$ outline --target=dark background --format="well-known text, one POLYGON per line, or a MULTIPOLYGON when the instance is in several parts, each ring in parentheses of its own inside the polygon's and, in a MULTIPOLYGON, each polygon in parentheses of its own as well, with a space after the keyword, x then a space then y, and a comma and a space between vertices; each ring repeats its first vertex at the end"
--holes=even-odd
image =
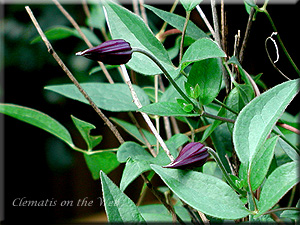
MULTIPOLYGON (((5 223, 24 222, 54 223, 89 216, 103 211, 104 207, 99 205, 99 197, 102 197, 100 180, 93 180, 83 158, 82 154, 71 150, 62 142, 50 134, 30 125, 9 117, 1 115, 4 120, 1 120, 3 130, 5 167, 4 188, 5 199, 4 206, 4 218, 5 223), (28 200, 56 200, 56 206, 34 207, 11 206, 14 199, 24 197, 28 200), (60 202, 66 200, 73 200, 75 205, 78 200, 86 197, 94 202, 92 207, 59 206, 60 202)), ((42 42, 35 44, 30 43, 37 33, 28 16, 23 5, 3 5, 4 12, 4 29, 0 30, 4 38, 4 64, 1 69, 5 72, 1 84, 1 96, 3 102, 16 104, 39 110, 53 117, 65 126, 71 133, 77 146, 85 147, 71 120, 70 114, 93 124, 97 127, 93 134, 104 134, 104 139, 100 145, 101 149, 117 147, 118 142, 94 111, 87 105, 61 97, 42 88, 47 85, 70 82, 64 73, 51 56, 42 42)), ((265 40, 273 31, 269 22, 264 14, 258 14, 257 18, 253 25, 245 54, 243 65, 245 70, 254 75, 263 73, 262 80, 266 83, 267 87, 271 87, 286 80, 272 67, 267 57, 264 47, 265 40)), ((285 45, 295 63, 299 66, 299 5, 285 5, 269 5, 267 9, 271 15, 285 45)), ((85 44, 74 36, 67 39, 52 42, 54 48, 79 81, 104 81, 103 75, 97 74, 91 76, 85 75, 94 64, 88 60, 86 64, 79 63, 73 53, 87 48, 85 44)), ((243 37, 248 18, 244 5, 225 5, 228 24, 228 40, 229 56, 233 51, 234 36, 240 28, 243 37)), ((71 27, 68 21, 54 5, 29 5, 44 31, 55 25, 63 25, 71 27)), ((81 5, 65 5, 66 9, 80 25, 84 25, 85 16, 81 5)), ((292 79, 298 77, 281 50, 278 67, 292 79)), ((135 202, 138 198, 138 193, 141 183, 139 178, 125 191, 135 202)), ((108 175, 118 185, 123 167, 122 165, 108 175)), ((287 111, 294 115, 299 112, 299 96, 289 107, 287 111)), ((207 31, 196 12, 193 12, 191 19, 205 31, 207 31)), ((162 25, 162 21, 148 12, 149 20, 154 21, 157 30, 162 25)), ((211 12, 209 4, 201 6, 207 17, 211 21, 211 12)), ((111 116, 127 119, 126 114, 105 112, 107 117, 111 116)), ((175 13, 185 16, 182 7, 178 5, 175 13)), ((155 6, 169 11, 170 6, 162 5, 155 6)), ((150 202, 154 200, 150 193, 146 201, 150 202)), ((129 140, 125 133, 120 130, 125 139, 129 140)), ((117 76, 113 78, 118 80, 117 76)))

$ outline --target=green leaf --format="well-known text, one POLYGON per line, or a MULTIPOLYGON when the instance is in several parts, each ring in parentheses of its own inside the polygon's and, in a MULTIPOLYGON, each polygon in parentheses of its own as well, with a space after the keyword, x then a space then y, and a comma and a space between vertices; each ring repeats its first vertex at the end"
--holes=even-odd
MULTIPOLYGON (((173 78, 178 75, 170 59, 166 50, 162 44, 153 34, 140 17, 126 9, 116 4, 109 1, 104 1, 104 6, 107 12, 108 22, 111 34, 114 39, 123 39, 130 43, 131 47, 137 47, 145 50, 154 55, 161 63, 173 78)), ((149 75, 153 75, 163 73, 156 64, 146 56, 140 53, 134 53, 131 60, 126 64, 131 68, 136 71, 142 74, 149 75)))
POLYGON ((181 4, 182 4, 186 11, 192 11, 196 6, 200 4, 203 0, 180 0, 181 4))
MULTIPOLYGON (((233 110, 238 113, 242 110, 242 108, 246 105, 255 97, 254 94, 252 87, 248 85, 242 84, 237 84, 237 86, 232 89, 229 94, 226 100, 226 105, 233 110)), ((237 116, 236 114, 231 112, 228 110, 226 110, 226 118, 234 120, 236 120, 237 116)), ((229 124, 229 122, 227 125, 231 132, 232 132, 233 128, 233 124, 229 124)))
POLYGON ((274 154, 274 150, 279 137, 275 136, 273 138, 267 139, 263 146, 260 149, 254 156, 253 160, 250 166, 250 177, 251 187, 254 192, 262 183, 267 174, 270 165, 274 154))
MULTIPOLYGON (((81 35, 80 35, 76 29, 72 29, 68 27, 62 26, 56 26, 52 28, 51 28, 45 32, 45 34, 48 40, 58 40, 70 37, 70 36, 74 36, 79 38, 82 39, 81 35)), ((85 27, 80 27, 81 30, 91 43, 95 45, 99 45, 101 43, 97 36, 95 34, 85 27)), ((32 40, 31 43, 35 43, 43 40, 42 39, 40 36, 38 36, 32 40)))
POLYGON ((104 13, 102 7, 101 8, 100 4, 91 4, 90 11, 90 15, 86 20, 87 25, 91 27, 100 29, 105 28, 105 22, 106 24, 104 13))
POLYGON ((126 163, 125 167, 123 171, 122 177, 120 183, 120 190, 123 191, 127 188, 128 185, 142 173, 147 171, 150 170, 151 170, 150 163, 152 162, 140 160, 138 161, 129 158, 126 163))
MULTIPOLYGON (((45 34, 48 40, 58 40, 70 37, 70 36, 74 36, 74 29, 68 28, 70 27, 60 26, 56 26, 51 28, 46 31, 45 30, 45 34)), ((38 36, 32 40, 31 43, 31 44, 36 43, 42 40, 43 39, 39 36, 38 36)))
POLYGON ((266 181, 263 186, 261 192, 260 199, 257 206, 258 206, 259 213, 255 217, 259 216, 270 209, 295 185, 299 182, 299 175, 298 170, 299 166, 299 162, 294 161, 289 163, 284 164, 277 168, 271 173, 266 181))
POLYGON ((193 43, 186 51, 183 56, 182 59, 180 67, 181 71, 182 70, 190 64, 194 62, 200 61, 205 59, 212 58, 226 57, 226 55, 223 51, 218 45, 217 43, 208 38, 202 38, 193 43))
MULTIPOLYGON (((125 121, 121 120, 117 118, 111 117, 110 119, 115 123, 119 125, 121 127, 128 133, 139 141, 144 144, 146 144, 144 140, 137 127, 134 125, 125 121)), ((156 143, 156 139, 154 135, 150 132, 144 129, 142 129, 142 131, 148 141, 151 145, 155 145, 156 143)))
MULTIPOLYGON (((172 216, 168 210, 167 211, 166 207, 160 204, 150 204, 152 205, 147 205, 139 206, 138 208, 142 215, 148 223, 149 222, 156 222, 157 224, 158 220, 161 224, 162 223, 166 222, 173 223, 172 216)), ((191 221, 191 219, 187 211, 184 207, 176 205, 175 204, 174 209, 176 213, 183 221, 187 222, 187 223, 191 221)))
POLYGON ((105 173, 101 171, 100 173, 103 195, 105 208, 109 223, 110 222, 120 222, 122 223, 127 222, 134 223, 132 222, 139 223, 145 223, 144 219, 141 215, 138 209, 132 200, 127 196, 109 179, 105 173))
MULTIPOLYGON (((281 219, 282 218, 288 218, 292 220, 294 220, 298 222, 300 218, 300 211, 292 210, 286 210, 284 211, 280 214, 281 219)), ((299 209, 299 205, 298 207, 299 203, 297 206, 299 209)))
POLYGON ((0 113, 7 115, 32 125, 42 129, 50 133, 59 138, 65 142, 70 146, 73 148, 74 146, 71 136, 67 129, 57 121, 51 117, 39 111, 29 108, 17 105, 11 104, 2 104, 4 103, 0 104, 0 113))
POLYGON ((192 111, 194 108, 194 106, 190 103, 187 102, 183 99, 178 98, 177 101, 177 102, 184 111, 188 113, 192 112, 192 111))
POLYGON ((298 89, 299 79, 295 80, 288 81, 276 86, 257 97, 244 107, 238 116, 233 130, 233 141, 237 154, 239 158, 242 163, 247 164, 253 160, 253 157, 262 145, 273 127, 285 109, 292 100, 299 90, 298 89))
POLYGON ((205 105, 206 105, 212 102, 219 93, 221 87, 222 79, 222 73, 221 66, 218 58, 211 58, 207 59, 194 63, 189 74, 187 81, 190 84, 194 87, 197 85, 200 87, 200 91, 199 100, 200 104, 205 105))
POLYGON ((216 177, 198 172, 163 168, 157 165, 151 165, 152 169, 156 172, 170 189, 180 198, 189 205, 207 215, 224 219, 238 219, 246 216, 250 213, 243 205, 237 194, 224 182, 216 177))
POLYGON ((80 133, 87 144, 89 152, 91 150, 96 146, 102 141, 102 135, 96 136, 89 135, 91 130, 96 128, 95 126, 89 123, 79 119, 73 116, 71 116, 72 119, 76 127, 80 133))
POLYGON ((252 7, 255 7, 256 5, 254 0, 244 0, 244 3, 252 7))
POLYGON ((118 161, 115 153, 106 151, 108 152, 103 151, 103 152, 96 153, 90 154, 84 154, 84 157, 87 165, 92 175, 93 179, 97 180, 98 178, 99 180, 99 175, 100 171, 102 171, 107 174, 111 172, 113 170, 118 167, 120 163, 118 161))
POLYGON ((148 152, 138 144, 134 142, 128 141, 126 142, 124 142, 119 148, 117 152, 117 157, 119 162, 125 162, 130 158, 134 159, 132 160, 137 160, 150 161, 154 159, 154 157, 148 152))
MULTIPOLYGON (((132 96, 128 87, 127 84, 119 83, 114 84, 100 83, 85 83, 80 85, 87 93, 94 102, 99 108, 114 112, 131 111, 136 111, 137 109, 136 105, 132 102, 132 96)), ((80 92, 74 84, 66 84, 62 85, 58 85, 46 86, 45 89, 53 91, 72 99, 88 104, 88 102, 80 92)), ((142 105, 146 105, 150 103, 147 95, 145 93, 139 86, 133 85, 139 99, 142 105)))
POLYGON ((200 116, 200 114, 196 113, 189 113, 187 112, 183 109, 181 107, 178 103, 168 102, 159 102, 144 106, 137 111, 143 112, 149 114, 163 116, 188 116, 186 117, 195 116, 200 116))
MULTIPOLYGON (((143 5, 148 9, 155 13, 158 16, 164 21, 166 22, 175 28, 181 31, 183 31, 184 24, 185 22, 185 18, 176 14, 161 10, 149 5, 145 5, 147 4, 143 5)), ((186 30, 186 35, 194 39, 195 40, 197 40, 204 37, 208 38, 208 35, 200 29, 199 29, 197 25, 196 25, 191 21, 189 21, 186 30)))
MULTIPOLYGON (((169 159, 164 151, 160 147, 159 153, 155 158, 150 155, 146 150, 139 145, 133 142, 126 142, 121 145, 118 151, 117 155, 120 162, 126 162, 125 168, 123 171, 122 178, 120 184, 120 188, 123 192, 128 185, 142 173, 146 171, 151 170, 150 164, 166 165, 170 163, 170 159, 169 159)), ((177 157, 178 153, 177 148, 188 142, 187 136, 182 134, 177 134, 172 136, 169 140, 165 142, 167 146, 174 158, 177 157)))

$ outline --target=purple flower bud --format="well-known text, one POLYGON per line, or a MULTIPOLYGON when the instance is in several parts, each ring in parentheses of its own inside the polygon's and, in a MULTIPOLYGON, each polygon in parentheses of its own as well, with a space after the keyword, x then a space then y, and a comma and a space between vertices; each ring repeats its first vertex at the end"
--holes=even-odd
POLYGON ((79 52, 76 53, 76 55, 85 57, 96 61, 100 61, 106 64, 114 65, 118 65, 127 63, 131 58, 132 54, 132 49, 129 43, 124 40, 120 39, 114 39, 116 40, 112 40, 106 41, 99 45, 95 47, 79 52))
POLYGON ((186 145, 180 152, 177 158, 172 162, 168 165, 164 166, 164 168, 171 168, 186 169, 190 169, 203 166, 209 156, 209 154, 207 150, 203 144, 199 142, 191 142, 186 145))

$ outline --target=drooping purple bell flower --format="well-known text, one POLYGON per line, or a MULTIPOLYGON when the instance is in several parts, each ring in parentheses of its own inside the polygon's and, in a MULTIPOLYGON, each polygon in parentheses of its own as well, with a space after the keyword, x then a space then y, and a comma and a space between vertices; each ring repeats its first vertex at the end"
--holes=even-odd
POLYGON ((209 156, 206 146, 199 142, 191 142, 186 145, 180 152, 177 158, 172 162, 168 165, 164 166, 164 168, 169 168, 188 169, 192 169, 194 168, 203 166, 209 156))
POLYGON ((100 61, 106 64, 114 65, 118 65, 127 63, 131 58, 132 54, 132 49, 129 43, 122 39, 116 39, 112 40, 106 41, 99 45, 95 47, 79 52, 76 53, 77 56, 83 56, 90 59, 97 61, 100 61))

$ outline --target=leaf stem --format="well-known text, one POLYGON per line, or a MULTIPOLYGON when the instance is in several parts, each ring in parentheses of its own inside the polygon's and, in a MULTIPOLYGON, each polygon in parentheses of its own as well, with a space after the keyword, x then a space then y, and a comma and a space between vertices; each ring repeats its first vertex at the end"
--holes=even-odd
POLYGON ((183 49, 184 39, 186 31, 190 16, 191 12, 192 11, 186 11, 186 16, 184 25, 182 33, 180 46, 179 59, 179 64, 181 61, 183 53, 183 49))
POLYGON ((215 160, 222 172, 226 180, 233 189, 242 195, 245 196, 247 192, 238 188, 234 183, 228 174, 224 166, 219 157, 215 151, 209 147, 206 147, 208 151, 208 152, 215 160))
POLYGON ((279 208, 268 211, 262 214, 263 215, 269 214, 280 211, 287 210, 293 210, 300 211, 300 208, 294 207, 282 207, 284 208, 279 208))
POLYGON ((229 111, 237 115, 238 115, 238 112, 237 112, 233 110, 225 104, 217 99, 215 97, 214 102, 215 102, 223 107, 229 111))
POLYGON ((249 169, 247 173, 247 181, 250 192, 252 199, 254 207, 255 212, 258 212, 258 209, 255 198, 252 188, 250 179, 251 169, 250 169, 251 167, 249 166, 249 169))

